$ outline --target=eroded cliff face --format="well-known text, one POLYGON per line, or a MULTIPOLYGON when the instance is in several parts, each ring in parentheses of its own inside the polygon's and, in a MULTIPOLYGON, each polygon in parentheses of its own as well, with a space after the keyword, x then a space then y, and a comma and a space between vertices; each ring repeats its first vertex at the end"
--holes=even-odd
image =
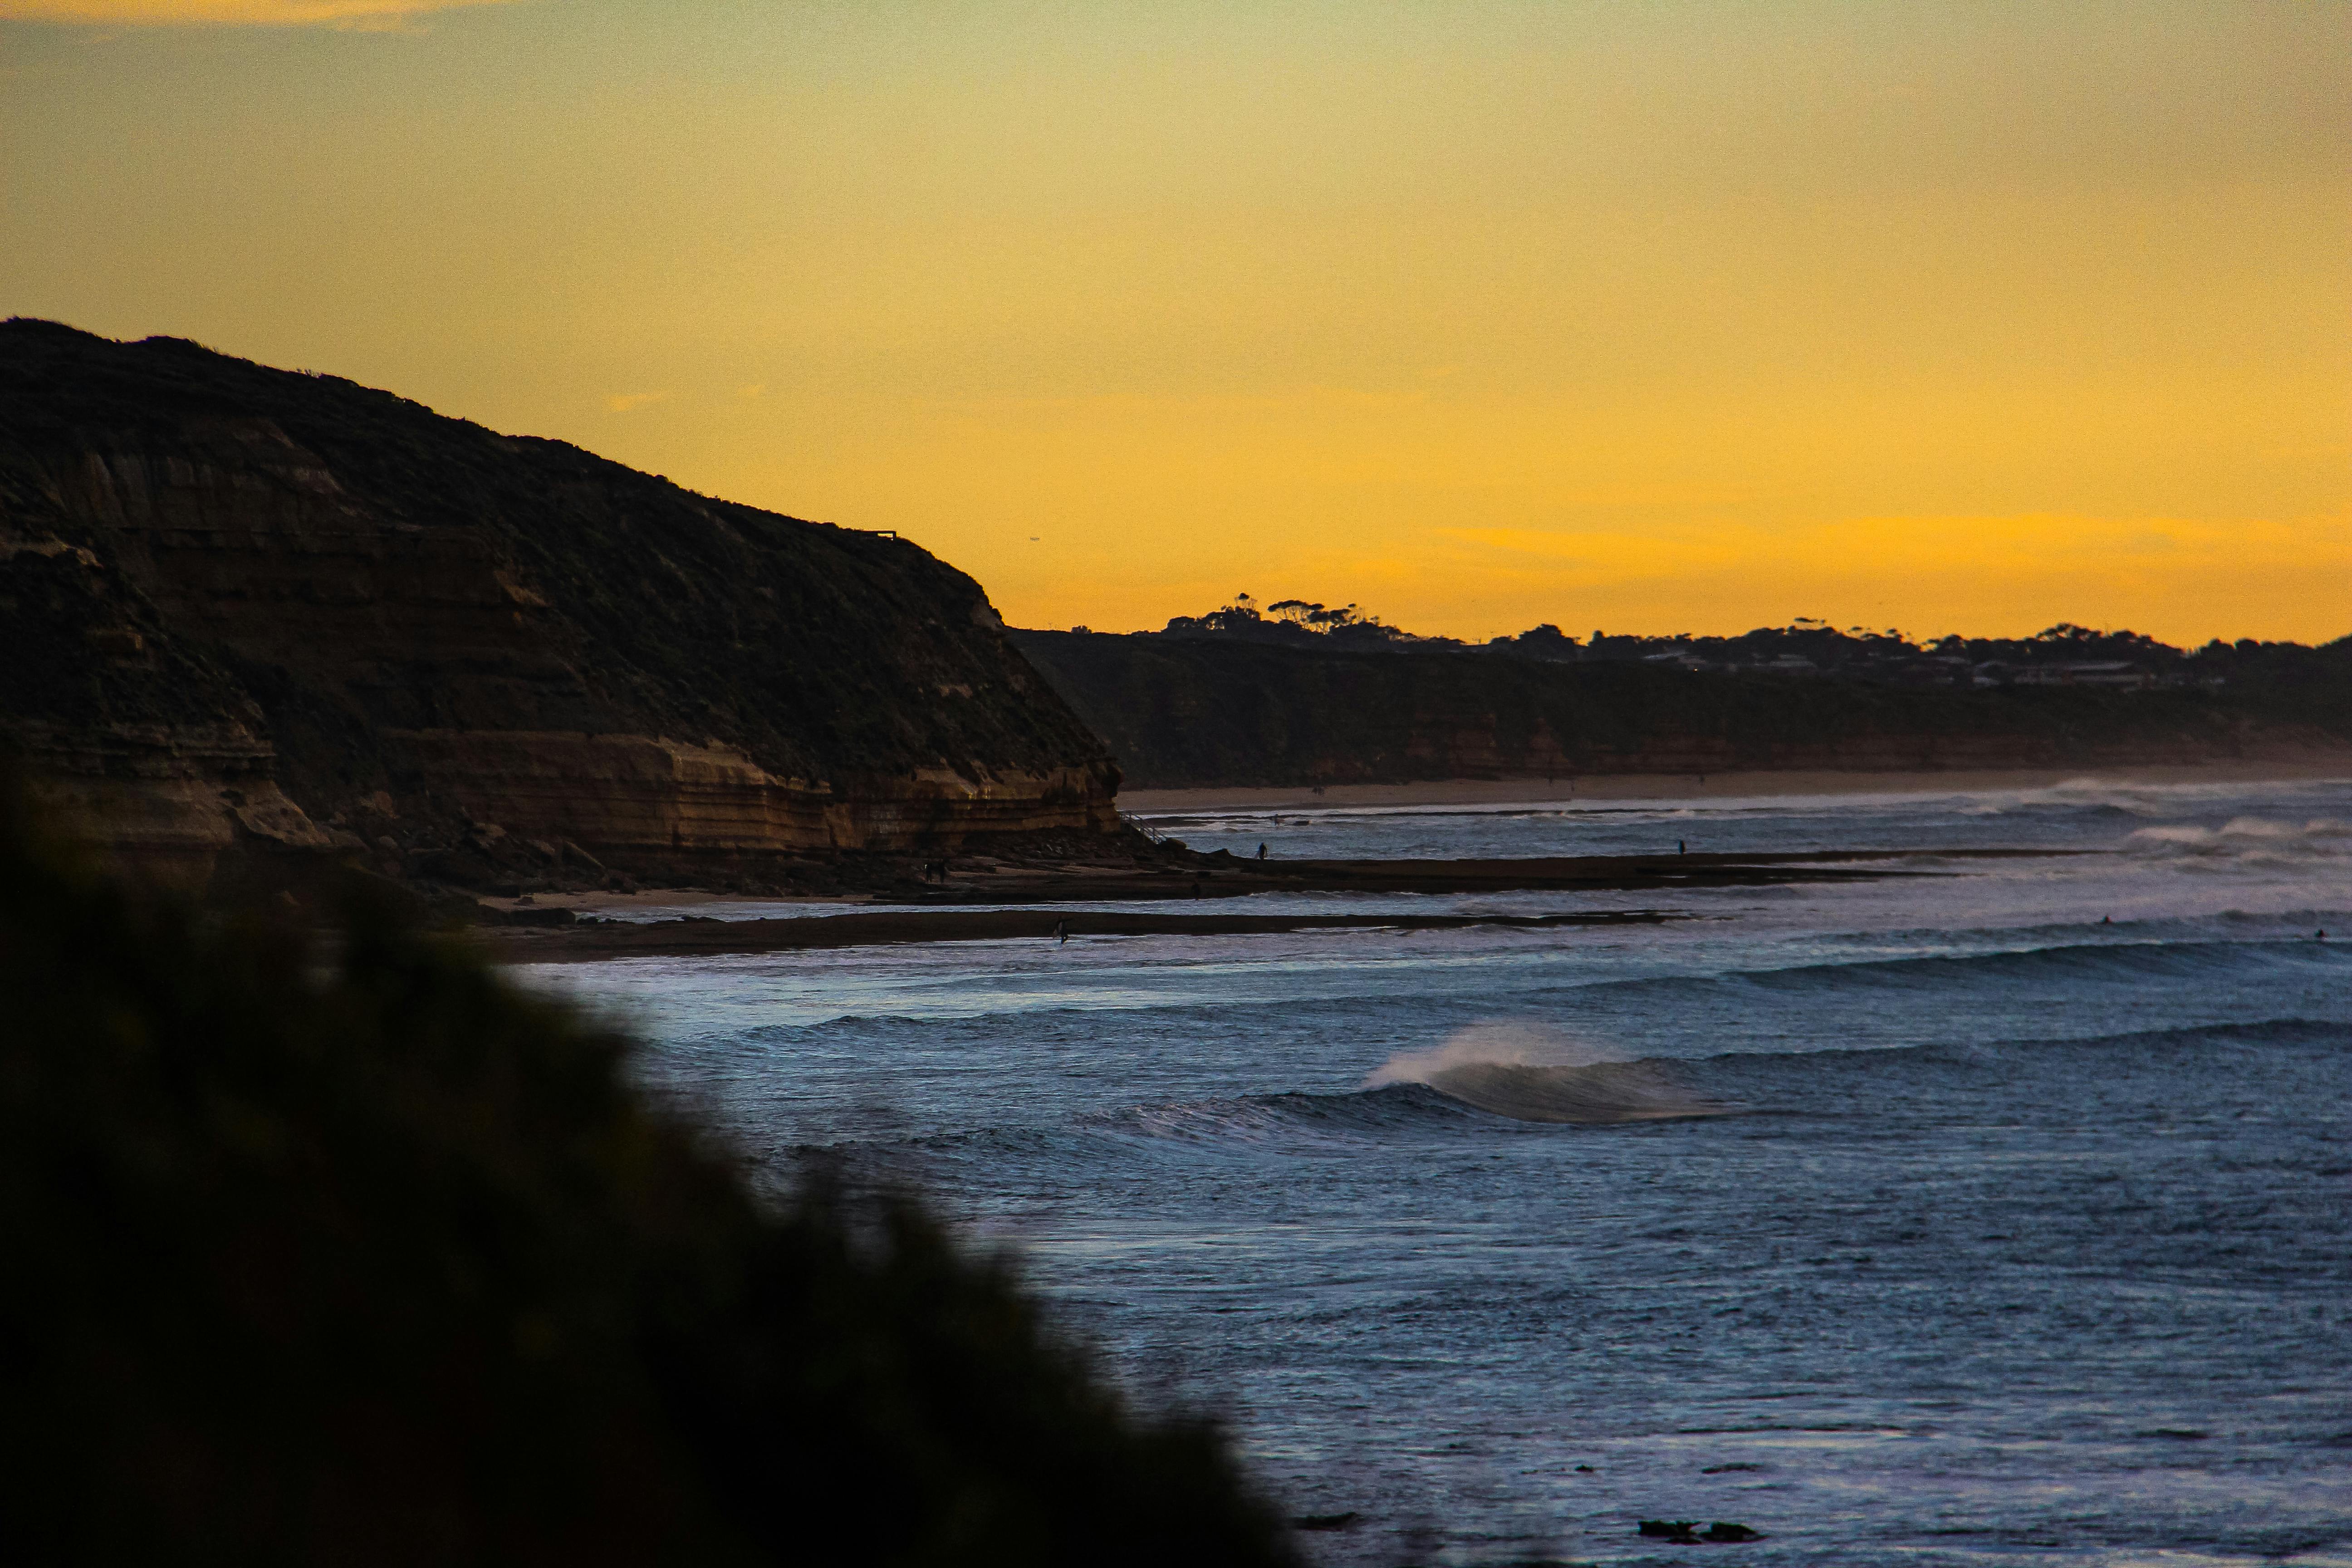
POLYGON ((2232 696, 2189 690, 2128 692, 2045 689, 2003 691, 1910 690, 1851 683, 1669 670, 1633 664, 1553 664, 1483 652, 1440 650, 1360 653, 1167 637, 1025 631, 1015 635, 1034 663, 1112 747, 1136 787, 1316 784, 1619 773, 1694 774, 1759 769, 1878 772, 2186 763, 2263 756, 2352 758, 2352 713, 2339 700, 2296 717, 2232 696))
POLYGON ((853 849, 929 849, 1007 831, 1113 829, 1118 774, 1098 742, 1011 647, 978 584, 908 542, 715 501, 555 442, 510 438, 337 379, 272 371, 170 339, 120 344, 47 322, 0 324, 0 722, 47 790, 120 851, 194 878, 228 849, 337 850, 392 869, 481 880, 530 862, 674 879, 709 865, 853 849))

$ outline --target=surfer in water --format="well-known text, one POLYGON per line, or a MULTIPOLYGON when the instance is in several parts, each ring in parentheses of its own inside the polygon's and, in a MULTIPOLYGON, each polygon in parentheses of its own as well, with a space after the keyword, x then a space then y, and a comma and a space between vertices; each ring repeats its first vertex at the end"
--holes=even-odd
POLYGON ((1066 920, 1057 921, 1054 931, 1054 935, 1058 944, 1066 944, 1068 937, 1066 920))

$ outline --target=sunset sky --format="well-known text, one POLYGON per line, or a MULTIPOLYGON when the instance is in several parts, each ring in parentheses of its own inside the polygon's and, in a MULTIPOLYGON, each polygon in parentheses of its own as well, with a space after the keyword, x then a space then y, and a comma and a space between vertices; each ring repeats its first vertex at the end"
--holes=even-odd
POLYGON ((941 5, 543 0, 438 6, 359 0, 0 0, 0 313, 53 317, 111 336, 180 335, 266 363, 336 372, 504 430, 561 437, 703 490, 803 516, 899 531, 978 577, 1015 624, 1137 629, 1249 593, 1357 603, 1411 629, 1480 637, 1551 621, 1571 631, 1731 631, 1805 616, 1914 632, 2029 633, 2061 619, 2162 635, 2328 638, 2352 632, 2352 4, 1528 2, 941 5))

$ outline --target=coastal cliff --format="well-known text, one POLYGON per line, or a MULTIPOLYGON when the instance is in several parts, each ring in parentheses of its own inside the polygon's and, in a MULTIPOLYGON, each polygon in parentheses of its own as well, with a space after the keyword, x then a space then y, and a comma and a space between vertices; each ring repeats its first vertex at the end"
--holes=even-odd
POLYGON ((529 872, 757 880, 772 863, 853 850, 929 852, 997 835, 1115 829, 1118 773, 1104 747, 1011 645, 979 584, 908 542, 709 499, 556 441, 507 437, 339 378, 268 369, 169 338, 120 343, 52 323, 15 319, 0 336, 0 738, 103 845, 147 866, 202 880, 230 853, 337 852, 391 874, 475 885, 527 880, 529 872))
POLYGON ((1885 772, 2180 763, 2327 755, 2352 766, 2352 641, 2308 651, 2317 678, 2204 689, 2114 690, 2042 687, 1997 690, 1909 689, 1850 680, 1687 670, 1643 663, 1564 664, 1483 650, 1432 648, 1368 651, 1227 639, 1023 630, 1013 637, 1080 715, 1109 742, 1132 788, 1282 786, 1632 773, 1699 773, 1754 770, 1885 772))

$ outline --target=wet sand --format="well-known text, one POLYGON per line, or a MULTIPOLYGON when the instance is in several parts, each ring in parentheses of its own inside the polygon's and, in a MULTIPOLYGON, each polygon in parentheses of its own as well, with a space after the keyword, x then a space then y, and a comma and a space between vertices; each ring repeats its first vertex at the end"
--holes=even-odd
POLYGON ((497 957, 506 962, 568 962, 665 954, 768 952, 908 942, 1049 939, 1062 921, 1072 935, 1254 934, 1315 929, 1374 928, 1435 930, 1483 925, 1538 928, 1691 918, 1670 910, 1615 911, 1538 916, 1066 910, 1048 908, 953 908, 956 903, 1024 904, 1197 900, 1268 892, 1454 893, 1544 891, 1671 891, 1704 887, 1756 886, 1936 875, 1933 860, 2038 857, 2045 851, 1979 850, 1944 852, 1844 851, 1769 856, 1692 855, 1481 860, 1245 861, 1213 856, 1200 869, 1113 876, 980 878, 924 896, 934 907, 741 920, 686 916, 663 921, 563 923, 565 910, 553 901, 532 911, 551 923, 485 931, 497 957))
POLYGON ((1659 923, 1695 917, 1668 910, 1613 911, 1533 916, 1312 914, 1290 916, 990 910, 971 910, 877 911, 826 917, 725 921, 689 917, 674 921, 502 931, 495 941, 499 957, 509 962, 586 962, 626 956, 747 953, 906 942, 1022 940, 1149 935, 1244 935, 1333 929, 1450 930, 1481 926, 1528 929, 1659 923))

